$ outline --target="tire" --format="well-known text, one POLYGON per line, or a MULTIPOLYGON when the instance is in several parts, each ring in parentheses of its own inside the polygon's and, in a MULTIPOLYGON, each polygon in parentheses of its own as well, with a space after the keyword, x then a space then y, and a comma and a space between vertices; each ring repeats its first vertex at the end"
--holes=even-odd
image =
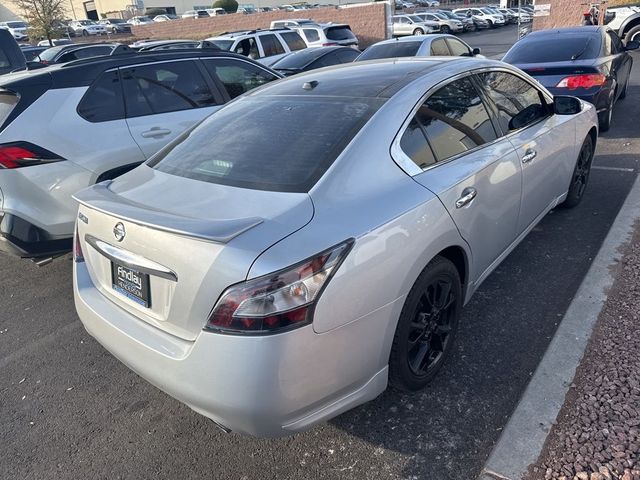
POLYGON ((581 201, 587 186, 594 153, 593 142, 589 134, 583 142, 572 176, 566 199, 560 206, 563 208, 572 208, 578 205, 581 201))
POLYGON ((627 94, 629 78, 627 78, 627 79, 624 86, 622 91, 619 96, 619 100, 622 100, 626 98, 627 94))
POLYGON ((450 27, 446 25, 442 25, 440 30, 442 34, 447 34, 451 33, 451 31, 450 27))
POLYGON ((85 37, 89 35, 88 31, 87 30, 83 30, 82 32, 82 36, 85 37))
POLYGON ((113 27, 111 32, 112 34, 116 34, 117 33, 117 29, 114 27, 113 27))
POLYGON ((606 111, 598 115, 599 123, 599 128, 600 132, 607 132, 610 128, 612 119, 612 115, 614 106, 614 101, 615 95, 610 101, 608 107, 606 111))
POLYGON ((635 39, 636 41, 640 41, 640 25, 635 26, 625 33, 625 43, 627 43, 634 40, 635 39))
POLYGON ((488 24, 489 28, 496 28, 495 24, 492 21, 488 20, 488 24))
POLYGON ((424 35, 424 30, 420 28, 416 28, 413 32, 413 34, 414 36, 419 35, 424 35))
POLYGON ((389 360, 389 382, 393 387, 406 391, 415 391, 424 388, 436 375, 450 353, 455 337, 462 308, 462 289, 459 272, 451 261, 438 255, 423 270, 411 289, 406 299, 396 328, 389 360))

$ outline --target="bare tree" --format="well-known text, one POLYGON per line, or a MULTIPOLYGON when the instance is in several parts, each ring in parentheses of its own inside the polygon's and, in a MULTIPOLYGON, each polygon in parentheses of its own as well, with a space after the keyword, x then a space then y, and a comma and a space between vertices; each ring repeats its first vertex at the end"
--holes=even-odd
POLYGON ((15 4, 25 20, 29 23, 29 35, 33 38, 46 38, 52 46, 52 40, 64 30, 62 23, 66 15, 65 0, 15 0, 15 4))

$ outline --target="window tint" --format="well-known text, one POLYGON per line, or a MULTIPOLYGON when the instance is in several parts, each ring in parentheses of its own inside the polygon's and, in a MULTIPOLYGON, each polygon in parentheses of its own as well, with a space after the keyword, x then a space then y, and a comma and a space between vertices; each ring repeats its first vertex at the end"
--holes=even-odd
POLYGON ((337 52, 339 63, 348 63, 353 61, 361 54, 358 50, 351 48, 341 49, 337 52))
POLYGON ((196 64, 192 61, 170 62, 123 69, 122 75, 126 104, 127 117, 131 117, 155 114, 210 106, 216 104, 214 97, 196 64))
POLYGON ((108 55, 112 52, 112 47, 89 47, 87 48, 83 48, 71 51, 60 56, 56 62, 57 63, 65 63, 73 60, 93 57, 103 55, 108 55))
POLYGON ((262 35, 259 38, 262 45, 265 57, 267 57, 285 53, 285 51, 283 47, 280 43, 276 36, 272 34, 262 35))
POLYGON ((400 146, 404 153, 419 167, 423 169, 435 163, 435 158, 424 133, 423 128, 415 116, 409 124, 402 137, 400 142, 400 146))
POLYGON ((601 41, 599 36, 578 34, 573 34, 560 37, 555 35, 545 35, 526 37, 519 41, 510 49, 502 60, 507 63, 515 64, 534 63, 541 63, 565 61, 569 61, 573 58, 578 59, 592 59, 597 58, 601 47, 601 41))
POLYGON ((469 48, 465 44, 458 40, 454 38, 447 38, 446 40, 452 55, 455 56, 469 56, 470 54, 469 48))
POLYGON ((377 59, 401 57, 411 57, 416 55, 422 43, 418 41, 414 42, 405 42, 385 43, 372 46, 368 48, 358 57, 358 61, 372 60, 377 59))
POLYGON ((277 79, 275 76, 247 62, 231 60, 226 59, 224 60, 204 60, 204 64, 211 75, 218 78, 228 92, 230 98, 234 98, 250 90, 277 79))
POLYGON ((309 70, 335 65, 340 63, 336 51, 332 51, 324 55, 313 62, 305 69, 309 70))
POLYGON ((208 182, 263 190, 301 192, 307 192, 322 175, 375 112, 385 101, 381 99, 358 99, 327 97, 271 96, 263 97, 255 96, 231 103, 212 115, 192 131, 184 135, 184 140, 156 155, 149 165, 164 172, 208 182))
POLYGON ((335 41, 355 40, 356 38, 350 28, 345 26, 336 26, 334 27, 328 27, 324 29, 327 39, 335 41))
POLYGON ((279 34, 283 39, 291 51, 295 51, 304 49, 307 47, 305 43, 297 32, 284 32, 279 34))
POLYGON ((419 121, 424 127, 426 135, 438 161, 457 155, 493 140, 497 138, 488 114, 477 91, 469 78, 463 78, 449 84, 435 92, 419 109, 416 115, 419 121))
POLYGON ((492 72, 478 75, 486 92, 496 107, 500 126, 504 132, 524 127, 548 115, 548 110, 539 91, 527 82, 514 75, 503 72, 492 72))
POLYGON ((320 37, 318 31, 317 31, 313 29, 303 29, 303 32, 308 42, 312 42, 319 41, 320 37))
POLYGON ((248 57, 254 59, 260 58, 259 52, 255 38, 250 37, 240 41, 234 49, 234 52, 248 57))
POLYGON ((101 122, 121 119, 125 118, 124 103, 122 89, 117 71, 103 73, 91 86, 87 91, 80 102, 77 110, 79 115, 83 118, 91 122, 101 122))
POLYGON ((449 56, 450 52, 444 40, 445 39, 435 39, 431 44, 431 55, 436 56, 449 56))

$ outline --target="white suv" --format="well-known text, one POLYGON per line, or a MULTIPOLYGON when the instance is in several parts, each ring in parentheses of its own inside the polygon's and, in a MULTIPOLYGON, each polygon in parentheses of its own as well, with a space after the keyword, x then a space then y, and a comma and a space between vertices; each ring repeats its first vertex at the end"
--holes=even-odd
POLYGON ((280 29, 258 30, 248 30, 233 32, 228 32, 219 36, 205 39, 222 49, 243 55, 255 60, 265 65, 270 66, 278 60, 291 52, 303 49, 307 47, 307 45, 297 32, 287 28, 278 28, 280 29))
POLYGON ((47 258, 70 249, 77 209, 71 196, 84 187, 113 178, 137 166, 188 129, 218 109, 229 100, 281 76, 246 58, 219 50, 196 49, 130 53, 77 61, 23 74, 7 74, 0 77, 0 251, 23 257, 47 258))
POLYGON ((307 23, 297 26, 289 26, 287 27, 298 32, 308 47, 345 46, 358 47, 358 39, 352 31, 350 26, 346 24, 320 23, 307 23))
POLYGON ((488 22, 490 28, 494 28, 498 26, 502 26, 506 25, 506 20, 502 14, 496 14, 485 8, 462 8, 453 10, 453 13, 465 16, 471 16, 475 18, 479 18, 488 22))
POLYGON ((0 28, 8 30, 12 35, 16 41, 28 41, 28 31, 29 26, 25 22, 19 21, 10 21, 6 22, 0 22, 0 28))

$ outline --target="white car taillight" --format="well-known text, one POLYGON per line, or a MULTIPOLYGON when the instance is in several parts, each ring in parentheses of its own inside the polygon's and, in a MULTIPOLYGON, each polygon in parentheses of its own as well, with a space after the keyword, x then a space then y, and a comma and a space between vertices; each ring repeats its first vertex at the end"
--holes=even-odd
POLYGON ((267 334, 295 328, 311 323, 313 316, 313 309, 324 289, 350 250, 354 240, 348 240, 309 259, 275 273, 247 281, 228 288, 221 296, 210 315, 205 329, 223 333, 250 334, 267 334))

